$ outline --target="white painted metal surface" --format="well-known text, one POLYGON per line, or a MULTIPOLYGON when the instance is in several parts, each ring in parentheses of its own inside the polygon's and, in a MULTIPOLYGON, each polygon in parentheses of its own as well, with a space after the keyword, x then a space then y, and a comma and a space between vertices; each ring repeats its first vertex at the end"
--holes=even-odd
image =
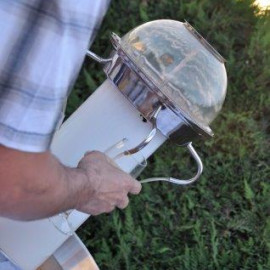
MULTIPOLYGON (((61 127, 54 137, 51 148, 52 152, 65 164, 74 168, 86 151, 93 150, 103 151, 124 137, 128 139, 131 146, 136 146, 140 141, 144 139, 151 129, 150 124, 142 122, 138 113, 122 95, 109 80, 106 80, 96 91, 61 127)), ((0 248, 18 265, 24 270, 34 270, 60 247, 68 237, 57 230, 51 222, 47 219, 31 222, 23 222, 15 221, 0 217, 0 248)), ((162 135, 158 133, 151 143, 141 151, 147 158, 167 139, 162 135)), ((74 210, 69 218, 74 228, 78 228, 89 216, 74 210)), ((127 171, 132 171, 128 164, 124 163, 121 168, 127 171)))

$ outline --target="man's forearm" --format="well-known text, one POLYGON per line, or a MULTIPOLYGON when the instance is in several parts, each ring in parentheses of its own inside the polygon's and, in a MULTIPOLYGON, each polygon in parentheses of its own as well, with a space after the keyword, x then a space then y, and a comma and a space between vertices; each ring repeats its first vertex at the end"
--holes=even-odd
POLYGON ((80 161, 77 168, 68 168, 61 164, 50 152, 40 153, 30 153, 13 150, 0 145, 0 215, 14 219, 27 220, 31 220, 48 217, 72 208, 76 209, 83 212, 94 215, 111 212, 116 207, 123 209, 129 204, 128 193, 137 194, 141 191, 141 184, 126 173, 119 169, 107 156, 100 152, 96 151, 89 152, 84 155, 80 161))
POLYGON ((15 219, 26 220, 36 219, 51 216, 55 214, 75 207, 86 182, 86 176, 79 169, 68 168, 62 165, 50 152, 42 153, 29 153, 13 150, 0 146, 0 184, 1 188, 0 195, 0 215, 15 219))

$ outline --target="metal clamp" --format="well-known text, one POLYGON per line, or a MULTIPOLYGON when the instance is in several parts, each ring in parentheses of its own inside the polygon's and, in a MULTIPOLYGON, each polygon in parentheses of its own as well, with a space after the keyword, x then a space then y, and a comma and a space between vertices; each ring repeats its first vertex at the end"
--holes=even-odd
POLYGON ((203 165, 201 160, 195 149, 193 148, 192 143, 191 141, 187 146, 188 149, 190 153, 195 160, 196 162, 198 167, 197 172, 195 176, 191 178, 186 180, 182 180, 171 177, 162 177, 150 178, 139 181, 142 183, 146 183, 158 181, 164 181, 172 183, 179 185, 188 185, 194 182, 199 179, 199 178, 202 173, 203 169, 203 165))

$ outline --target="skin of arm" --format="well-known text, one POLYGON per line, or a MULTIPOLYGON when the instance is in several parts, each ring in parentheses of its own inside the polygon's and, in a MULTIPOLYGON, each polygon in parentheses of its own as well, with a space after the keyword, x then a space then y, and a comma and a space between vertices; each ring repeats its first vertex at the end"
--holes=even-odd
POLYGON ((123 208, 127 206, 128 202, 128 193, 138 194, 141 189, 140 183, 122 171, 114 165, 112 161, 103 154, 99 152, 89 152, 80 161, 77 168, 70 168, 63 165, 50 152, 38 153, 21 152, 0 145, 0 215, 8 218, 20 220, 33 220, 48 217, 70 209, 76 209, 83 212, 94 215, 110 212, 116 207, 123 208))

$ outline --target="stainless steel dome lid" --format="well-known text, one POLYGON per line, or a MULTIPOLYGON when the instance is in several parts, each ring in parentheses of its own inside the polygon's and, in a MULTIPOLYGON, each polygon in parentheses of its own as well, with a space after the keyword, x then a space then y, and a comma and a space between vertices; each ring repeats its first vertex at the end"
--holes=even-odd
POLYGON ((159 20, 146 23, 135 28, 122 37, 119 45, 131 59, 141 70, 157 87, 168 100, 189 120, 208 133, 212 133, 209 125, 214 119, 220 111, 226 95, 227 81, 226 71, 223 58, 187 23, 171 20, 159 20))

